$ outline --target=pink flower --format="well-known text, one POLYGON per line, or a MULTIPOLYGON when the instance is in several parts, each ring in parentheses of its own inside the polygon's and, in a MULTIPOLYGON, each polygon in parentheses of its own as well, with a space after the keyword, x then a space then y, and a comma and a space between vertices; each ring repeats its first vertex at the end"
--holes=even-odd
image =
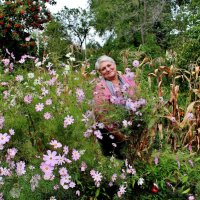
POLYGON ((76 90, 76 97, 78 102, 80 103, 84 100, 85 96, 85 95, 82 89, 78 88, 76 90))
POLYGON ((47 96, 45 95, 49 94, 49 91, 44 87, 41 88, 42 94, 43 96, 47 96))
POLYGON ((24 97, 24 101, 26 104, 30 104, 32 101, 32 95, 27 95, 24 97))
POLYGON ((71 116, 67 115, 64 119, 64 128, 65 128, 69 125, 73 124, 74 123, 74 119, 73 116, 71 116))
POLYGON ((76 185, 72 180, 69 184, 70 189, 71 188, 74 188, 76 185))
POLYGON ((14 129, 9 129, 9 133, 10 135, 14 135, 15 133, 14 129))
POLYGON ((134 60, 132 64, 133 66, 137 68, 138 66, 139 68, 139 61, 138 60, 134 60))
POLYGON ((8 66, 10 62, 10 60, 8 59, 2 59, 3 64, 6 66, 8 66))
POLYGON ((23 161, 19 161, 21 162, 17 162, 16 165, 16 172, 18 176, 23 176, 21 175, 25 174, 26 170, 25 169, 25 162, 23 161))
POLYGON ((59 189, 59 185, 54 185, 53 189, 54 187, 54 190, 58 190, 59 189))
POLYGON ((67 158, 66 160, 65 155, 62 155, 61 157, 60 153, 57 157, 57 164, 60 165, 65 164, 63 163, 67 162, 67 158))
POLYGON ((47 99, 45 103, 47 105, 51 105, 52 103, 52 99, 47 99))
POLYGON ((0 129, 2 129, 4 125, 5 119, 3 116, 0 116, 0 129))
POLYGON ((64 167, 63 167, 59 169, 59 173, 61 176, 65 176, 68 175, 68 172, 66 168, 64 167))
POLYGON ((50 145, 51 145, 56 149, 62 147, 62 144, 56 140, 51 140, 50 145))
POLYGON ((44 162, 42 162, 40 166, 40 169, 46 174, 52 174, 54 167, 51 166, 44 162))
POLYGON ((159 160, 158 157, 155 157, 154 160, 155 165, 158 165, 159 160))
POLYGON ((102 174, 100 172, 93 170, 92 171, 91 169, 90 174, 92 177, 94 181, 96 186, 99 187, 100 185, 100 183, 102 179, 102 174))
POLYGON ((49 149, 47 152, 47 155, 43 155, 43 159, 47 165, 49 165, 53 167, 58 163, 58 157, 56 156, 57 152, 55 151, 51 152, 49 149))
POLYGON ((80 154, 77 150, 73 149, 72 154, 72 159, 75 161, 79 160, 80 156, 80 154))
POLYGON ((16 81, 18 82, 22 82, 24 79, 22 75, 17 75, 15 78, 16 81))
POLYGON ((18 150, 15 148, 10 148, 12 149, 7 149, 7 154, 10 159, 13 159, 15 156, 18 150))
POLYGON ((38 105, 37 103, 35 107, 36 111, 37 112, 42 111, 44 108, 44 104, 42 103, 38 103, 38 105))
POLYGON ((69 150, 68 146, 65 145, 63 148, 63 152, 66 156, 68 154, 69 150))
POLYGON ((117 174, 113 174, 111 178, 112 182, 116 181, 117 177, 117 174))
POLYGON ((192 195, 191 194, 188 198, 188 200, 195 200, 195 197, 192 195))
POLYGON ((10 138, 10 137, 11 136, 6 133, 2 134, 1 132, 0 134, 0 145, 3 145, 7 143, 8 141, 9 143, 10 138))
POLYGON ((120 185, 119 192, 118 190, 117 194, 120 199, 121 197, 126 191, 126 187, 122 185, 121 187, 120 185))
POLYGON ((81 165, 81 171, 85 171, 87 167, 87 164, 84 162, 82 162, 81 165))
POLYGON ((44 118, 47 120, 51 119, 52 117, 50 113, 49 112, 45 112, 47 113, 44 113, 44 118))
POLYGON ((76 192, 77 197, 78 196, 80 196, 80 191, 78 189, 76 192))
POLYGON ((94 130, 94 135, 99 139, 103 139, 103 137, 100 131, 101 130, 96 130, 95 132, 94 130))
MULTIPOLYGON (((71 175, 70 177, 67 173, 67 175, 61 177, 60 182, 61 185, 63 186, 70 183, 71 181, 71 175)), ((64 188, 64 189, 68 189, 69 187, 68 188, 64 188)))

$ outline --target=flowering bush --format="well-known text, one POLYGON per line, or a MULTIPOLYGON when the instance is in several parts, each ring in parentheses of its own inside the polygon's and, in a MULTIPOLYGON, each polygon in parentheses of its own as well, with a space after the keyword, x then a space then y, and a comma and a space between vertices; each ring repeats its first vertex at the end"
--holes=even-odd
MULTIPOLYGON (((92 109, 92 92, 96 78, 93 72, 86 76, 77 70, 71 65, 61 65, 55 69, 52 63, 43 64, 44 68, 41 67, 41 63, 38 59, 25 55, 20 64, 26 65, 26 60, 31 59, 36 66, 34 71, 22 70, 16 66, 14 71, 4 70, 0 75, 0 127, 0 178, 1 198, 8 199, 14 198, 25 199, 28 195, 30 199, 117 199, 139 199, 196 198, 200 195, 199 172, 200 165, 197 150, 198 146, 194 137, 191 141, 185 136, 186 140, 182 143, 185 148, 181 148, 180 141, 174 139, 178 130, 196 130, 198 123, 197 113, 198 104, 194 103, 187 109, 185 116, 179 119, 177 115, 172 115, 173 111, 165 102, 165 96, 159 98, 149 89, 148 80, 145 80, 141 72, 142 66, 126 69, 125 73, 128 78, 135 78, 138 84, 138 94, 134 102, 126 97, 126 86, 124 90, 124 99, 119 99, 111 96, 112 106, 111 112, 106 116, 112 121, 118 124, 122 132, 129 136, 129 142, 125 150, 126 158, 122 160, 117 159, 113 156, 109 157, 103 156, 98 141, 104 136, 101 131, 104 127, 104 123, 96 123, 94 117, 92 109), (144 82, 137 81, 138 78, 144 82)), ((3 59, 3 65, 10 62, 3 59)))
POLYGON ((27 30, 37 29, 42 30, 44 29, 43 24, 48 22, 52 18, 50 13, 47 9, 45 4, 47 3, 51 4, 55 4, 55 0, 42 0, 38 1, 24 0, 25 1, 17 0, 19 1, 11 0, 6 0, 2 1, 0 11, 0 47, 3 55, 8 58, 9 55, 6 50, 7 49, 12 53, 14 53, 16 60, 19 60, 23 54, 28 53, 28 51, 30 55, 31 50, 33 50, 36 44, 34 39, 30 37, 30 33, 27 30))

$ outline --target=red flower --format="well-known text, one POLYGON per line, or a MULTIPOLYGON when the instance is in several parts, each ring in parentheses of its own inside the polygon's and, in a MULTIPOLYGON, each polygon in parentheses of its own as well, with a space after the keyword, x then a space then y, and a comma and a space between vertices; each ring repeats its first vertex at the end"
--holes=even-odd
POLYGON ((25 13, 24 9, 23 11, 22 9, 20 12, 21 15, 24 15, 25 13))
POLYGON ((157 184, 154 183, 151 190, 153 193, 158 193, 158 188, 157 184))
POLYGON ((0 21, 0 25, 3 25, 5 23, 2 21, 0 21))
POLYGON ((12 25, 11 24, 7 24, 6 28, 7 26, 7 28, 11 28, 12 25))

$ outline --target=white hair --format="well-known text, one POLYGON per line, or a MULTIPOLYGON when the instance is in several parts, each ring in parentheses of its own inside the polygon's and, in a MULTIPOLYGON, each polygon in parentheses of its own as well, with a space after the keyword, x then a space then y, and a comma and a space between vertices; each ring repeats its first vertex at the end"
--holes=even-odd
POLYGON ((114 60, 112 60, 114 59, 108 56, 104 55, 102 56, 100 56, 97 60, 95 64, 95 69, 98 70, 99 70, 100 64, 103 62, 110 62, 116 64, 114 60))

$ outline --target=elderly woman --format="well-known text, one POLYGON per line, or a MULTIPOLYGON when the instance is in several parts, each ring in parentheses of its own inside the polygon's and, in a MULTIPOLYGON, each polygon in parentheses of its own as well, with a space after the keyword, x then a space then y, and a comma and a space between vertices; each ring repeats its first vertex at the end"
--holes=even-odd
POLYGON ((114 123, 110 123, 106 117, 107 111, 109 111, 109 104, 118 104, 126 106, 126 99, 134 99, 136 85, 134 81, 125 75, 121 74, 117 70, 115 61, 110 57, 103 55, 97 59, 95 66, 97 71, 100 73, 101 77, 100 82, 98 82, 95 88, 94 93, 94 106, 96 121, 104 124, 104 127, 100 130, 102 134, 103 138, 98 140, 102 147, 103 154, 107 156, 110 155, 114 155, 119 158, 123 158, 122 153, 121 155, 121 150, 125 144, 129 137, 120 132, 118 125, 114 123))

